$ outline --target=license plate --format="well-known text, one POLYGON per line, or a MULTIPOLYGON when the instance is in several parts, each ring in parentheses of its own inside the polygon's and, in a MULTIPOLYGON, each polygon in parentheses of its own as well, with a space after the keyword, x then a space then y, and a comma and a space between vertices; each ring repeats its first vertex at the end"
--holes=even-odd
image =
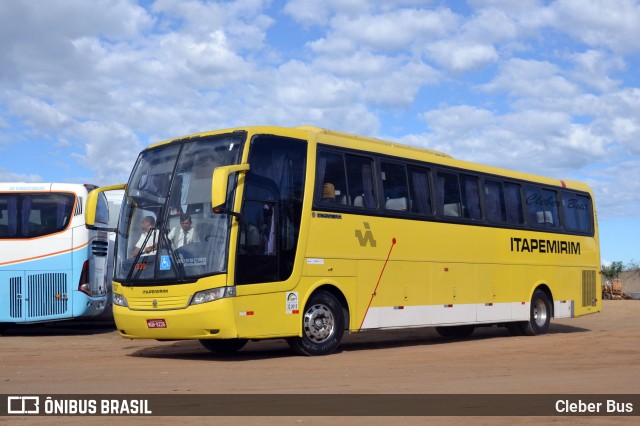
POLYGON ((166 321, 163 319, 149 319, 148 318, 147 323, 148 328, 167 328, 166 321))

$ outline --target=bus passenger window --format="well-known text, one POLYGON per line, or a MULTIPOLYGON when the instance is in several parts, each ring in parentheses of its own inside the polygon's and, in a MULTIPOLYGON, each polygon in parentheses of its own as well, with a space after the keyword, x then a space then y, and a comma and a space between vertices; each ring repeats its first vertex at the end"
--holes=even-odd
POLYGON ((591 232, 591 211, 590 207, 591 203, 588 197, 563 191, 562 196, 563 211, 564 215, 566 229, 573 231, 584 232, 591 232))
POLYGON ((439 211, 442 215, 449 217, 461 217, 461 204, 458 178, 457 174, 444 172, 437 172, 437 183, 439 211))
POLYGON ((408 211, 408 189, 405 165, 382 162, 381 165, 381 172, 385 204, 385 209, 390 210, 408 211))
POLYGON ((432 206, 429 182, 429 173, 428 169, 417 168, 413 167, 408 167, 409 188, 410 196, 410 211, 416 213, 430 215, 432 214, 432 206))
POLYGON ((519 225, 524 225, 524 218, 521 195, 521 186, 518 184, 505 182, 504 185, 505 200, 507 220, 508 224, 519 225))
POLYGON ((506 222, 507 218, 504 189, 503 190, 502 182, 490 180, 486 179, 485 182, 485 202, 488 220, 492 222, 506 222))
POLYGON ((485 202, 487 218, 490 222, 501 223, 506 223, 514 225, 524 225, 524 219, 522 209, 522 204, 520 194, 520 185, 494 180, 486 179, 484 187, 485 189, 485 202))
POLYGON ((318 155, 317 166, 317 171, 315 187, 315 199, 318 204, 328 204, 351 205, 346 189, 346 179, 344 169, 344 160, 342 154, 320 151, 318 155))
POLYGON ((348 194, 353 200, 353 206, 363 208, 372 209, 376 207, 376 201, 374 192, 373 177, 373 167, 372 160, 368 158, 351 155, 346 155, 346 159, 348 186, 348 194))
POLYGON ((530 224, 541 226, 559 227, 558 204, 555 191, 532 186, 526 186, 526 202, 528 214, 528 219, 530 224))
POLYGON ((461 196, 463 207, 463 216, 468 219, 475 220, 481 220, 482 216, 480 204, 479 191, 479 180, 477 176, 461 175, 461 189, 461 196))

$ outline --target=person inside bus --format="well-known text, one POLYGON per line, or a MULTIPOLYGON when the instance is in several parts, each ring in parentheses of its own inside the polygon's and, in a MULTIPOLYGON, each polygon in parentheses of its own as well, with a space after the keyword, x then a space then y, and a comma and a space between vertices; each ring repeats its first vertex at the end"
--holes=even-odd
POLYGON ((158 231, 153 229, 155 225, 155 219, 151 216, 144 216, 140 224, 142 231, 140 237, 129 257, 132 258, 136 257, 142 249, 142 256, 154 255, 156 250, 158 241, 158 231), (142 247, 145 242, 145 238, 151 233, 143 250, 142 247))
POLYGON ((326 182, 328 183, 324 183, 323 187, 322 196, 322 203, 335 203, 336 193, 334 184, 330 183, 326 182))
POLYGON ((180 217, 180 227, 175 227, 169 232, 168 237, 172 244, 175 249, 179 248, 185 245, 195 242, 199 242, 198 236, 192 226, 192 220, 190 214, 182 214, 180 217))

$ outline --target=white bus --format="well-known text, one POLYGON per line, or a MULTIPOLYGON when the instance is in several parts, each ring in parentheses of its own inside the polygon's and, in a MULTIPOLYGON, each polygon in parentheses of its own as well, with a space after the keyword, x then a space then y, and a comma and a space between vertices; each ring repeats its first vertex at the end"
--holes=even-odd
MULTIPOLYGON (((111 278, 108 274, 108 259, 111 248, 108 233, 103 230, 89 230, 85 225, 85 211, 88 192, 96 187, 91 185, 56 183, 0 183, 0 325, 52 321, 101 315, 107 305, 111 278)), ((102 195, 97 202, 96 220, 101 223, 108 224, 109 218, 107 199, 102 195)))

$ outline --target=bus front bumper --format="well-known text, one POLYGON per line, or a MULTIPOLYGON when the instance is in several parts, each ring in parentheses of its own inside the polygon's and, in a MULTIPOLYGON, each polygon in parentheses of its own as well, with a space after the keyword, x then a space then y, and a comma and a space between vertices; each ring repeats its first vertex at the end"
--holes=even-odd
POLYGON ((140 339, 174 340, 207 339, 230 339, 238 337, 233 310, 233 303, 231 298, 223 299, 188 307, 183 309, 167 310, 132 310, 127 307, 113 305, 114 318, 118 331, 123 338, 140 339))

